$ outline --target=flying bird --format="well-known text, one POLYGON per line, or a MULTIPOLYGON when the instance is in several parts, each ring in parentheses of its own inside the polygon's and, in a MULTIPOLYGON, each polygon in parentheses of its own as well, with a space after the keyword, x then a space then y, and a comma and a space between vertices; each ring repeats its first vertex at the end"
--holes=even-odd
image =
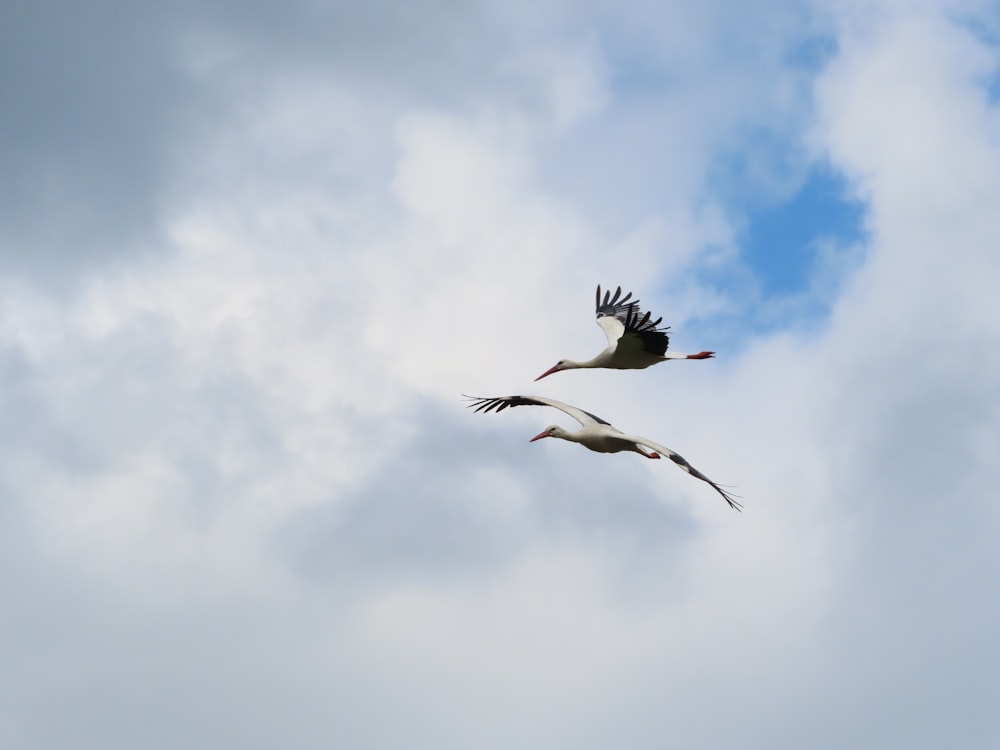
POLYGON ((592 359, 580 362, 563 358, 536 379, 536 381, 563 370, 583 368, 627 369, 643 369, 660 362, 672 359, 705 359, 714 357, 714 352, 705 351, 695 354, 687 354, 667 351, 669 345, 668 328, 657 328, 663 317, 650 321, 651 313, 640 311, 638 298, 630 302, 633 293, 626 294, 622 299, 620 285, 612 297, 609 291, 605 293, 602 301, 600 284, 596 293, 596 312, 597 322, 605 332, 608 342, 607 348, 592 359))
POLYGON ((681 456, 673 451, 646 438, 623 433, 602 418, 578 408, 549 398, 534 396, 515 396, 501 397, 465 397, 471 402, 469 406, 478 412, 502 411, 507 408, 525 405, 549 406, 560 410, 577 420, 583 428, 573 433, 557 425, 551 425, 528 442, 533 442, 546 437, 552 437, 578 443, 591 450, 603 453, 613 453, 625 451, 632 451, 652 460, 665 456, 686 472, 712 486, 734 510, 742 511, 742 505, 735 500, 736 496, 728 492, 696 469, 681 456))

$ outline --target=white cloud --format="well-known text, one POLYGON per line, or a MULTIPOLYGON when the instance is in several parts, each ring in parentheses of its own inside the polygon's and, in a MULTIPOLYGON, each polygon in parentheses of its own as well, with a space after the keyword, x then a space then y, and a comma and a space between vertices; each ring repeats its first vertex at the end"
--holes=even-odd
MULTIPOLYGON (((768 17, 764 35, 713 4, 694 17, 695 35, 635 5, 611 20, 599 11, 514 14, 482 44, 498 56, 496 67, 473 54, 472 85, 442 99, 428 77, 470 51, 456 42, 414 68, 345 75, 346 60, 365 60, 361 45, 329 67, 296 59, 280 66, 249 43, 194 69, 227 90, 218 131, 189 142, 160 208, 162 248, 92 274, 62 296, 24 279, 5 280, 0 305, 0 372, 4 372, 0 581, 9 627, 0 642, 10 658, 0 685, 0 740, 5 747, 264 746, 564 747, 877 746, 990 746, 999 731, 986 695, 999 610, 980 581, 995 577, 997 408, 997 117, 981 82, 996 69, 996 51, 954 18, 975 6, 882 4, 877 14, 845 3, 833 11, 838 51, 816 83, 814 114, 799 88, 809 78, 783 57, 818 21, 795 6, 768 17), (589 317, 593 284, 624 284, 674 327, 677 348, 702 349, 683 322, 735 304, 694 273, 739 252, 709 178, 712 162, 758 128, 774 128, 789 149, 818 153, 845 172, 870 209, 871 239, 824 326, 759 335, 744 328, 745 347, 708 362, 672 362, 644 372, 567 372, 535 385, 530 381, 560 356, 587 357, 604 343, 589 317), (581 405, 669 446, 746 497, 742 516, 670 464, 526 439, 559 416, 528 407, 490 416, 463 411, 458 393, 500 394, 530 388, 581 405), (660 82, 646 93, 622 85, 642 61, 660 82)), ((778 195, 787 164, 769 175, 765 148, 753 183, 778 195)))

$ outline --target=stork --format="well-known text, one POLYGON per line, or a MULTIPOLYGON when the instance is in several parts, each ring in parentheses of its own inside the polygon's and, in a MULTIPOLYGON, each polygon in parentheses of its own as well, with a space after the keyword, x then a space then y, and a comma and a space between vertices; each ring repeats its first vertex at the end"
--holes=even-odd
POLYGON ((576 420, 583 426, 580 430, 573 432, 556 425, 551 425, 534 437, 529 442, 551 437, 578 443, 595 452, 608 453, 631 451, 650 459, 658 459, 665 456, 690 475, 709 484, 724 498, 731 508, 741 512, 743 506, 735 500, 737 496, 725 490, 695 468, 679 454, 646 438, 621 432, 605 420, 591 413, 570 405, 546 397, 513 395, 502 397, 464 397, 470 401, 469 406, 477 412, 500 412, 505 409, 524 405, 549 406, 562 411, 576 420))
POLYGON ((705 359, 714 357, 715 352, 705 351, 694 354, 668 352, 669 340, 668 333, 669 327, 657 328, 663 317, 650 321, 651 313, 640 311, 638 298, 630 302, 633 293, 626 294, 622 299, 620 285, 612 296, 609 291, 605 293, 602 301, 600 284, 596 294, 596 312, 597 322, 605 332, 608 342, 607 348, 595 357, 586 361, 563 359, 538 377, 536 381, 563 370, 583 368, 627 369, 643 369, 663 361, 674 359, 705 359))

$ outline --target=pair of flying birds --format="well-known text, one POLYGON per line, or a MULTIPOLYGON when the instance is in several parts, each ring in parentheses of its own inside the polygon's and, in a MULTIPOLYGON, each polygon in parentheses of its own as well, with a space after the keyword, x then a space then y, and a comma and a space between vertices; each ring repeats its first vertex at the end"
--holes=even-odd
MULTIPOLYGON (((671 359, 706 359, 714 356, 714 352, 703 351, 696 354, 668 352, 668 327, 658 328, 662 318, 651 320, 651 313, 640 311, 638 299, 632 300, 631 292, 623 297, 619 286, 614 295, 607 291, 602 298, 599 285, 596 294, 596 310, 597 322, 605 332, 608 342, 607 348, 591 360, 580 362, 564 359, 539 376, 536 381, 562 370, 581 368, 640 369, 671 359)), ((687 473, 711 485, 733 509, 742 510, 735 496, 700 472, 677 453, 644 437, 622 433, 605 420, 579 408, 548 398, 536 396, 468 397, 476 412, 501 411, 509 407, 525 405, 550 406, 560 410, 577 420, 583 427, 578 431, 570 432, 557 425, 549 426, 530 441, 553 437, 578 443, 591 450, 603 453, 632 451, 652 460, 666 456, 687 473)))

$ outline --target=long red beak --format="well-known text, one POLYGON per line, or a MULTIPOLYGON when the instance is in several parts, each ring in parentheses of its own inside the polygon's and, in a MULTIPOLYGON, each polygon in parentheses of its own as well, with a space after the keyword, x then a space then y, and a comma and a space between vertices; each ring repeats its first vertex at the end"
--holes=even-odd
POLYGON ((533 442, 543 438, 550 437, 549 433, 547 430, 540 433, 531 439, 530 438, 529 442, 533 442))
POLYGON ((535 379, 535 382, 559 370, 558 365, 556 365, 551 368, 535 379))

